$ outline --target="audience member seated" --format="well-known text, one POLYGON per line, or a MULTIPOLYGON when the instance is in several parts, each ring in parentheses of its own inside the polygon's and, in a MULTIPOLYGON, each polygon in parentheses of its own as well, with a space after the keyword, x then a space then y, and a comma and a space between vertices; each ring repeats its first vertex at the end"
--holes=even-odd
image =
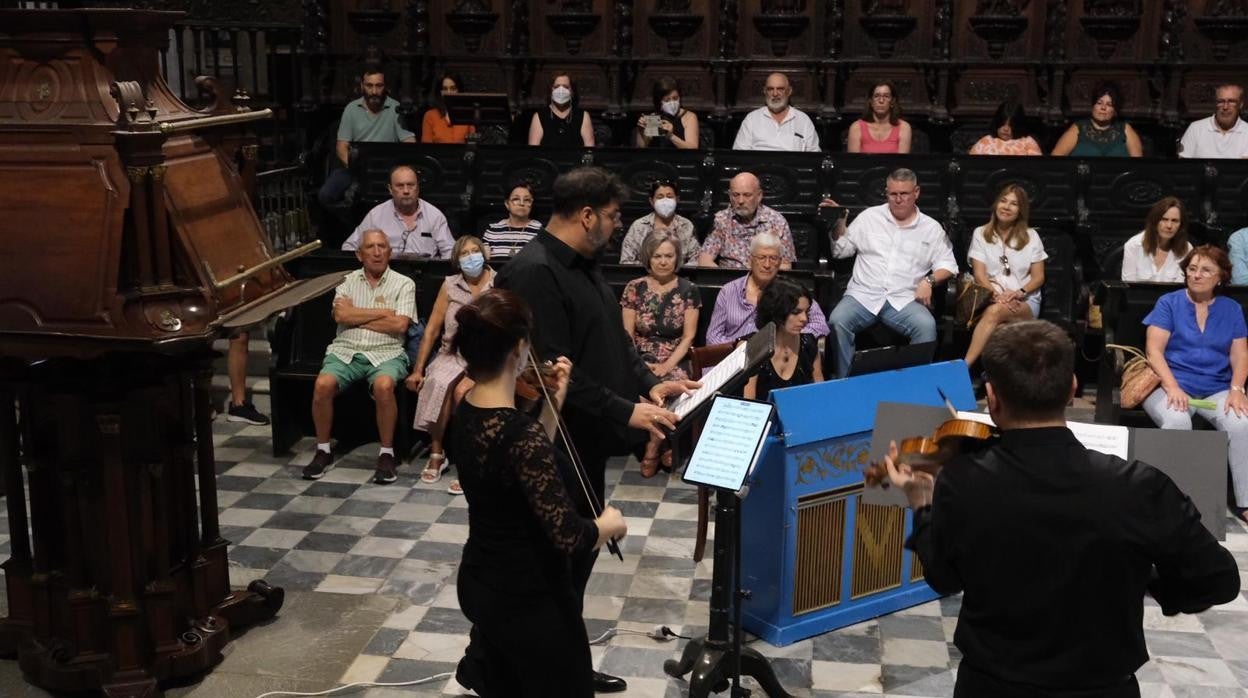
POLYGON ((1124 242, 1121 276, 1122 281, 1183 283, 1184 273, 1180 262, 1190 249, 1188 240, 1185 210, 1179 198, 1169 196, 1160 200, 1151 207, 1147 215, 1144 230, 1124 242))
POLYGON ((488 249, 489 256, 496 259, 510 257, 517 253, 543 229, 542 222, 530 218, 535 199, 531 185, 523 182, 513 186, 503 204, 509 216, 489 226, 483 235, 483 240, 488 249))
POLYGON ((701 305, 700 292, 694 283, 676 274, 682 255, 679 239, 669 231, 655 229, 643 241, 640 253, 647 275, 629 282, 623 291, 620 301, 624 326, 641 356, 652 372, 662 380, 687 380, 686 359, 696 333, 701 305))
POLYGON ((1040 310, 1041 290, 1044 285, 1046 252, 1037 231, 1029 227, 1029 197, 1022 187, 1012 184, 1004 187, 998 196, 988 224, 975 228, 967 255, 975 281, 980 285, 994 290, 993 302, 985 308, 974 329, 965 357, 968 366, 974 366, 992 333, 998 325, 1037 318, 1040 310))
POLYGON ((838 226, 833 229, 833 255, 839 259, 856 255, 853 271, 844 296, 828 318, 837 339, 837 377, 846 377, 854 352, 856 334, 879 322, 908 337, 911 343, 935 342, 937 335, 936 322, 930 311, 934 287, 956 274, 958 269, 948 237, 939 223, 919 210, 917 204, 920 189, 915 172, 902 167, 892 172, 886 180, 887 203, 865 209, 844 231, 838 226))
MULTIPOLYGON (((447 114, 443 100, 439 98, 436 105, 425 112, 422 122, 421 143, 464 144, 469 135, 475 132, 475 127, 471 125, 451 125, 449 114, 447 114)), ((440 97, 461 92, 462 80, 456 75, 447 72, 440 80, 440 97)))
MULTIPOLYGON (((452 342, 457 330, 456 314, 460 308, 493 287, 495 273, 487 264, 489 251, 476 236, 466 235, 456 240, 451 257, 451 267, 456 273, 444 279, 429 315, 417 358, 405 380, 406 388, 419 394, 412 428, 430 434, 430 455, 420 480, 428 484, 436 483, 450 466, 442 447, 450 412, 446 398, 448 390, 458 380, 457 391, 462 394, 472 387, 471 379, 461 378, 466 362, 453 348, 452 342), (429 362, 434 340, 441 334, 441 344, 436 356, 429 362)), ((451 483, 448 492, 458 495, 462 493, 457 479, 451 483)))
POLYGON ((1243 106, 1243 87, 1236 84, 1221 84, 1215 90, 1215 110, 1213 116, 1193 122, 1189 125, 1179 143, 1178 156, 1182 158, 1248 158, 1248 125, 1239 117, 1243 106))
POLYGON ((673 236, 682 252, 683 264, 696 264, 701 247, 696 235, 692 221, 676 213, 679 197, 679 190, 675 181, 655 180, 651 185, 650 201, 653 212, 633 221, 622 243, 619 264, 644 264, 645 256, 640 254, 644 242, 653 232, 665 232, 673 236))
POLYGON ((1236 285, 1248 285, 1248 226, 1236 231, 1229 236, 1228 246, 1232 268, 1232 283, 1236 285))
POLYGON ((380 447, 374 479, 379 485, 397 480, 397 462, 393 447, 397 413, 395 386, 408 375, 408 359, 403 347, 408 325, 415 319, 415 284, 411 279, 389 268, 391 248, 384 230, 370 229, 363 232, 356 254, 363 268, 350 273, 336 289, 332 314, 337 325, 336 336, 329 346, 314 385, 312 412, 316 435, 316 449, 313 459, 302 471, 303 479, 318 480, 333 466, 330 439, 332 427, 335 395, 361 379, 367 379, 375 405, 380 447))
POLYGON ((528 145, 568 148, 595 147, 595 141, 592 122, 589 113, 576 106, 577 98, 574 84, 569 74, 555 74, 550 87, 550 102, 548 106, 539 110, 532 117, 528 138, 528 145))
POLYGON ((764 327, 769 323, 774 323, 776 332, 774 351, 769 361, 763 362, 747 382, 742 394, 745 398, 765 401, 772 390, 824 381, 817 337, 803 332, 816 306, 809 291, 794 281, 779 277, 766 287, 760 296, 755 320, 757 329, 764 327))
POLYGON ((847 151, 851 153, 873 153, 886 154, 909 153, 911 149, 912 131, 910 124, 901 118, 901 111, 894 87, 889 81, 875 83, 868 93, 862 117, 850 126, 847 136, 847 151))
POLYGON ((1211 245, 1202 245, 1190 251, 1181 263, 1186 275, 1186 288, 1163 295, 1143 322, 1147 325, 1146 348, 1149 364, 1161 379, 1161 385, 1144 400, 1143 407, 1155 424, 1164 429, 1192 429, 1192 414, 1198 414, 1229 437, 1229 458, 1237 516, 1248 522, 1248 401, 1245 397, 1245 380, 1248 376, 1248 332, 1242 307, 1233 300, 1219 295, 1220 288, 1230 280, 1231 264, 1224 251, 1211 245))
POLYGON ((652 89, 654 110, 652 114, 639 117, 634 138, 634 142, 637 147, 650 147, 688 149, 697 149, 699 145, 699 126, 696 114, 681 107, 681 94, 677 81, 670 77, 661 77, 654 84, 652 89), (659 120, 659 135, 650 137, 645 136, 646 116, 657 116, 659 120))
MULTIPOLYGON (((711 345, 738 341, 751 335, 756 331, 755 314, 761 293, 772 283, 781 267, 781 241, 772 234, 760 233, 749 242, 749 273, 723 285, 716 297, 715 305, 705 338, 706 344, 711 345)), ((816 301, 812 306, 808 323, 802 331, 820 338, 830 333, 822 311, 816 301)))
POLYGON ((1051 154, 1055 156, 1093 157, 1141 157, 1143 153, 1142 145, 1137 133, 1130 125, 1118 118, 1123 108, 1123 103, 1118 89, 1113 83, 1103 83, 1093 92, 1090 118, 1078 121, 1071 125, 1058 141, 1051 154))
POLYGON ((340 119, 334 151, 341 168, 332 170, 318 193, 318 200, 324 206, 332 206, 339 203, 352 182, 350 171, 347 167, 349 159, 349 147, 351 142, 396 142, 415 143, 415 134, 405 129, 399 120, 397 109, 399 102, 387 95, 384 72, 378 67, 367 67, 362 75, 360 85, 362 96, 352 101, 345 107, 340 119))
POLYGON ((362 235, 367 230, 378 229, 386 233, 393 254, 444 259, 449 258, 454 241, 443 213, 430 203, 420 199, 419 181, 415 170, 405 165, 399 165, 390 170, 388 189, 391 199, 375 206, 342 245, 342 250, 355 251, 362 243, 362 235))
POLYGON ((789 226, 783 215, 762 203, 764 196, 759 179, 750 172, 742 172, 730 179, 729 196, 729 207, 715 214, 711 231, 702 244, 698 259, 699 266, 719 266, 727 268, 746 268, 749 259, 752 239, 756 236, 764 233, 772 235, 779 241, 780 264, 782 269, 791 268, 796 256, 795 247, 789 226))
POLYGON ((1030 134, 1025 110, 1020 102, 1008 101, 999 105, 993 117, 988 134, 984 136, 969 149, 968 154, 973 155, 1041 156, 1043 152, 1034 138, 1030 134))
POLYGON ((737 132, 733 146, 734 150, 759 150, 809 152, 816 152, 820 150, 819 136, 810 117, 800 110, 790 105, 792 90, 788 77, 782 73, 772 73, 766 79, 764 89, 765 105, 747 114, 737 132))

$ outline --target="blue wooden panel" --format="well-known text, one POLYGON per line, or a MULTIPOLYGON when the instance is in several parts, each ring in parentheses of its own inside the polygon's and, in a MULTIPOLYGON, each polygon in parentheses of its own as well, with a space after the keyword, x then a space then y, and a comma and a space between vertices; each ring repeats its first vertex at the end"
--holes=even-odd
POLYGON ((777 407, 784 428, 786 444, 790 447, 854 433, 872 431, 877 403, 884 401, 943 406, 936 388, 942 389, 958 410, 974 410, 976 405, 968 371, 964 361, 957 360, 771 391, 770 398, 777 407))

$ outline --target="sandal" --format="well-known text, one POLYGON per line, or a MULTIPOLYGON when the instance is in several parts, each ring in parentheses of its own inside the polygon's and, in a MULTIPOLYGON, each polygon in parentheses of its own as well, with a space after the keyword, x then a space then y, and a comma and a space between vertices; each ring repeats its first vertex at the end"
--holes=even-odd
POLYGON ((447 488, 447 492, 452 495, 456 495, 456 496, 464 494, 462 487, 459 480, 455 478, 447 488))
POLYGON ((450 465, 444 453, 431 453, 425 467, 422 471, 420 477, 421 481, 427 484, 432 484, 437 483, 445 472, 449 469, 450 465))

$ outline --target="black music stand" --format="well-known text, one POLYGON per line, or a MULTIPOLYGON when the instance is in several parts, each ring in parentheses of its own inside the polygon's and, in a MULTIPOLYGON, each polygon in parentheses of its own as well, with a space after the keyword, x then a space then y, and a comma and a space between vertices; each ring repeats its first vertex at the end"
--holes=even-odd
MULTIPOLYGON (((766 658, 755 649, 741 646, 741 600, 750 593, 739 588, 740 534, 739 499, 737 491, 715 488, 716 511, 709 627, 706 636, 688 642, 679 660, 667 660, 664 664, 664 672, 677 679, 690 672, 689 698, 705 698, 711 692, 723 691, 731 685, 733 698, 748 696, 749 690, 740 687, 740 676, 744 674, 755 678, 770 698, 792 698, 783 688, 766 658)), ((746 342, 746 367, 737 371, 683 417, 673 436, 706 416, 714 394, 739 394, 749 376, 762 361, 771 358, 775 342, 775 328, 770 323, 746 342)))
POLYGON ((507 95, 502 93, 455 93, 442 95, 447 115, 453 125, 470 125, 475 127, 474 132, 467 137, 468 142, 475 143, 480 140, 483 127, 493 125, 509 126, 511 122, 511 112, 507 95))

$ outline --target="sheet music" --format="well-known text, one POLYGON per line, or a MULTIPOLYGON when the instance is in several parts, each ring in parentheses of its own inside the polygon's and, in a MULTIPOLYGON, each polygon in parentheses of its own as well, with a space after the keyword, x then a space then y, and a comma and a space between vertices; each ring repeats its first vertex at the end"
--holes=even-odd
POLYGON ((686 481, 707 486, 736 491, 741 490, 749 470, 757 459, 767 433, 770 428, 772 408, 770 404, 720 396, 712 405, 705 425, 684 475, 686 481))
MULTIPOLYGON (((1097 424, 1067 421, 1066 424, 1078 441, 1086 448, 1128 460, 1130 430, 1124 426, 1097 424)), ((958 417, 994 426, 991 417, 985 413, 958 411, 958 417)))
POLYGON ((738 373, 744 369, 746 362, 746 351, 747 345, 743 342, 736 347, 727 357, 708 371, 699 379, 703 386, 694 391, 679 397, 668 405, 668 409, 677 414, 682 419, 705 401, 713 397, 718 390, 738 373))

